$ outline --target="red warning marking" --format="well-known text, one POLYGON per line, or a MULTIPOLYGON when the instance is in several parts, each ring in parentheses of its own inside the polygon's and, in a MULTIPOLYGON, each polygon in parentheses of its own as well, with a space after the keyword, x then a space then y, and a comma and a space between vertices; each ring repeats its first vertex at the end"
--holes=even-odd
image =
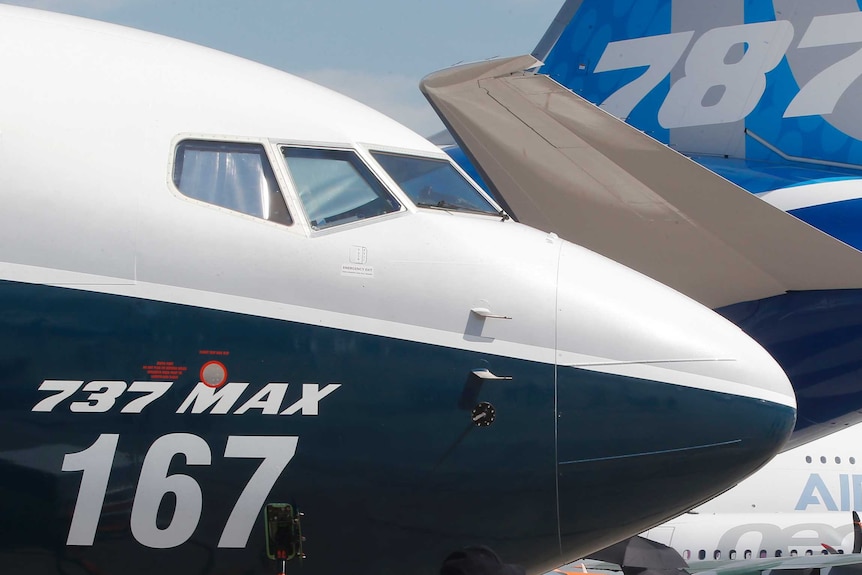
POLYGON ((175 365, 173 361, 157 361, 155 364, 142 366, 143 370, 154 380, 165 381, 174 381, 184 374, 187 370, 186 366, 175 365))
POLYGON ((213 360, 205 363, 200 370, 200 381, 210 387, 216 388, 222 386, 227 380, 227 369, 221 362, 213 360))
POLYGON ((230 355, 230 352, 225 350, 200 350, 199 353, 201 355, 224 356, 230 355))

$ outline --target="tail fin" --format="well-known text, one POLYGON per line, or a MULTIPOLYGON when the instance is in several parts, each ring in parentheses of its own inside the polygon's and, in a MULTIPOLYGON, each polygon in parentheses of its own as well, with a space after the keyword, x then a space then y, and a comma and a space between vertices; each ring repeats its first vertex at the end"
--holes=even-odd
POLYGON ((808 159, 834 166, 862 167, 862 117, 857 110, 862 94, 862 12, 856 0, 834 0, 825 4, 799 0, 759 0, 712 2, 692 2, 688 0, 568 0, 532 55, 545 63, 541 71, 580 95, 655 138, 689 155, 707 154, 784 163, 808 159))

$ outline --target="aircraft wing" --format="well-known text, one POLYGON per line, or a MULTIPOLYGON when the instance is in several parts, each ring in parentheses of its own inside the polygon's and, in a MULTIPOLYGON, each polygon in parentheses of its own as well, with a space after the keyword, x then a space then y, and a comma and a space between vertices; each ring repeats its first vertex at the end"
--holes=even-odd
POLYGON ((862 253, 770 205, 574 94, 548 77, 526 71, 540 63, 529 55, 456 67, 431 74, 422 81, 421 89, 482 175, 519 221, 578 243, 644 273, 713 308, 762 299, 792 291, 862 288, 862 253))

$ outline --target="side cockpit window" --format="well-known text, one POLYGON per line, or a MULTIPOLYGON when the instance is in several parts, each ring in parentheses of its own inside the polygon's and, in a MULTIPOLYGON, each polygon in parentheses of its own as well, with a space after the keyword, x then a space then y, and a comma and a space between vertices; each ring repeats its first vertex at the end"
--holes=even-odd
POLYGON ((326 149, 298 148, 284 146, 282 151, 298 195, 312 228, 316 230, 399 211, 401 206, 353 151, 326 149))
POLYGON ((382 152, 371 152, 373 157, 418 207, 500 215, 500 210, 494 206, 454 168, 450 161, 436 158, 412 156, 382 152))
POLYGON ((174 184, 183 195, 232 210, 289 226, 292 221, 263 146, 259 144, 194 140, 184 140, 177 145, 173 176, 174 184))

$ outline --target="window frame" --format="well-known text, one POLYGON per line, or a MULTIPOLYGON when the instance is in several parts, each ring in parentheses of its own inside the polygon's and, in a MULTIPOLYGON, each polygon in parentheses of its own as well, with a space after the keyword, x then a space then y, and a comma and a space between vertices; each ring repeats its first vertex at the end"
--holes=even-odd
POLYGON ((183 201, 203 206, 252 221, 259 222, 275 226, 283 230, 295 230, 299 227, 296 215, 296 206, 292 204, 281 169, 276 157, 274 161, 269 139, 195 133, 182 133, 175 136, 171 141, 167 171, 167 180, 168 188, 174 196, 183 201), (289 223, 285 223, 275 220, 266 219, 249 213, 233 209, 188 195, 182 192, 175 182, 175 173, 180 164, 177 160, 180 147, 183 143, 188 141, 215 144, 255 145, 260 146, 268 163, 269 169, 277 188, 277 192, 281 197, 284 203, 289 223))

